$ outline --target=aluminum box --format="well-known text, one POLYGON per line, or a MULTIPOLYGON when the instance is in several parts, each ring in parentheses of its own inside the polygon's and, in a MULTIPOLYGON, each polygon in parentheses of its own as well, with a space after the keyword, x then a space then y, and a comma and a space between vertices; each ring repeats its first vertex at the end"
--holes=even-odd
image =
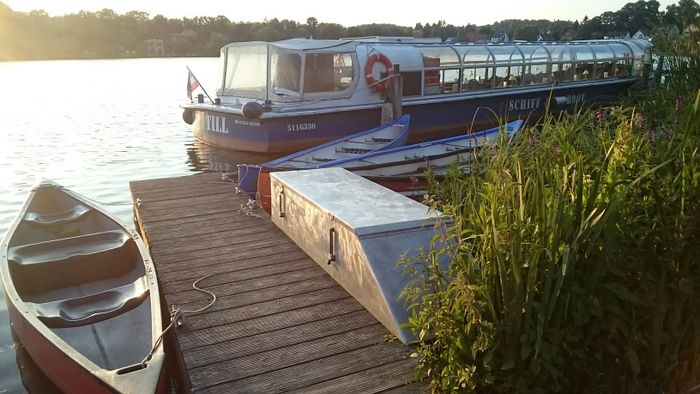
POLYGON ((435 232, 436 220, 446 219, 438 212, 430 212, 426 206, 341 168, 320 169, 271 173, 272 208, 271 213, 272 221, 283 231, 386 327, 404 343, 414 342, 413 336, 400 326, 410 317, 403 302, 398 296, 409 280, 397 263, 401 258, 418 256, 420 249, 427 252, 435 232))

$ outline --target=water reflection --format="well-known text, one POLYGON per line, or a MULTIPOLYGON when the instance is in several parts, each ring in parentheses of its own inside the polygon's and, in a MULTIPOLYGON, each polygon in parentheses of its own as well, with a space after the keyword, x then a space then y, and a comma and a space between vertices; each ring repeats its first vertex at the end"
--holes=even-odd
POLYGON ((275 155, 247 152, 240 152, 221 149, 205 144, 198 140, 193 140, 187 147, 188 164, 192 171, 207 172, 237 173, 237 164, 241 163, 252 164, 259 164, 276 158, 280 155, 275 155))

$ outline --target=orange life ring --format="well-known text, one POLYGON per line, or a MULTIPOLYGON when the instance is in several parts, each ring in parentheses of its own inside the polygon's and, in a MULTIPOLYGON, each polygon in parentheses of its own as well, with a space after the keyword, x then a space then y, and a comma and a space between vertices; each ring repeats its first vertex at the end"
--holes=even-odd
POLYGON ((385 66, 388 76, 392 75, 394 71, 393 64, 388 57, 382 54, 375 53, 369 57, 365 66, 365 72, 366 80, 369 86, 376 92, 384 92, 386 89, 386 84, 377 82, 373 76, 373 66, 378 62, 382 63, 385 66))

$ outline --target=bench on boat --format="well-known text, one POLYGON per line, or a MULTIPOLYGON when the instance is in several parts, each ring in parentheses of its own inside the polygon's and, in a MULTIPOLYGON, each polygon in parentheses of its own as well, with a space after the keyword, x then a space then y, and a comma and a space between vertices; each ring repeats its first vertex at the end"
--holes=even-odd
POLYGON ((23 220, 35 226, 48 226, 61 225, 81 220, 91 212, 91 209, 83 205, 77 205, 69 209, 63 211, 51 213, 27 212, 24 217, 23 220))
POLYGON ((112 230, 42 242, 20 245, 8 249, 8 260, 16 288, 20 294, 36 294, 90 282, 119 277, 133 270, 140 261, 137 247, 127 232, 120 230, 112 230))
POLYGON ((114 288, 95 294, 75 298, 43 303, 27 303, 35 311, 35 315, 49 328, 66 328, 97 323, 128 311, 140 305, 149 295, 149 290, 146 283, 146 277, 142 276, 135 281, 126 285, 114 288))

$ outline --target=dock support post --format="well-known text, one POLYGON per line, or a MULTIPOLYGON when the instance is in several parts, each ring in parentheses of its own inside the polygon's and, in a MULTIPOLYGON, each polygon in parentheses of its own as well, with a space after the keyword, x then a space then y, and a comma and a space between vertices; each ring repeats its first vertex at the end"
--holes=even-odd
POLYGON ((403 80, 400 71, 400 64, 394 64, 394 74, 390 81, 388 96, 389 94, 389 100, 392 106, 393 119, 396 120, 402 117, 402 96, 403 80))

